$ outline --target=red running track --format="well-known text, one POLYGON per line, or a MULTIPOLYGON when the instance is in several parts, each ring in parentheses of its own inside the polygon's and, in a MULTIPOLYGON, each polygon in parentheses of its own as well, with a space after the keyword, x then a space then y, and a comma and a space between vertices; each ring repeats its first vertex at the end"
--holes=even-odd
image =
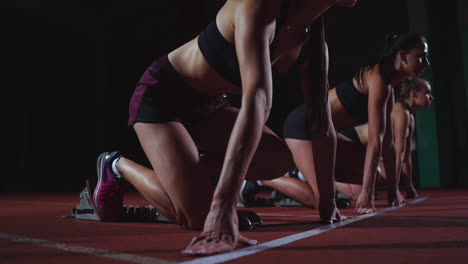
MULTIPOLYGON (((280 208, 248 208, 261 216, 264 222, 263 226, 243 234, 260 242, 258 246, 240 249, 232 253, 205 258, 194 258, 181 256, 180 252, 198 232, 184 230, 173 224, 137 223, 102 223, 62 218, 61 216, 69 214, 78 202, 79 194, 0 194, 1 209, 0 214, 0 263, 65 263, 69 264, 120 263, 201 263, 205 264, 218 263, 365 263, 465 263, 468 259, 468 190, 420 190, 421 199, 409 201, 408 206, 388 208, 383 201, 377 201, 378 213, 369 217, 358 216, 350 209, 340 211, 350 219, 342 224, 326 225, 320 223, 316 210, 298 207, 280 208)), ((139 205, 148 205, 137 193, 130 193, 126 198, 126 204, 139 205)))

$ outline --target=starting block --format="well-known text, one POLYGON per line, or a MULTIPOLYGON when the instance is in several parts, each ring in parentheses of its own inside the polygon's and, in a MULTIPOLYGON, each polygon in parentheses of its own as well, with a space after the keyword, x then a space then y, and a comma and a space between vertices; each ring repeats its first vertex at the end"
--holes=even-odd
MULTIPOLYGON (((121 219, 117 222, 133 222, 156 223, 171 223, 171 221, 162 215, 151 205, 145 206, 124 205, 122 208, 121 219)), ((86 185, 80 194, 80 200, 76 207, 72 209, 72 215, 62 216, 65 218, 71 218, 79 220, 96 221, 101 222, 102 220, 97 211, 92 201, 92 194, 90 190, 89 184, 87 181, 86 185)), ((263 224, 262 220, 258 215, 251 211, 243 210, 237 210, 237 214, 239 226, 239 230, 245 231, 246 230, 251 230, 263 224)))
POLYGON ((342 209, 347 209, 352 207, 352 204, 351 200, 344 198, 337 198, 336 201, 337 208, 342 209))
POLYGON ((66 216, 65 217, 69 218, 73 218, 81 220, 97 221, 101 222, 101 217, 98 215, 96 210, 92 202, 91 201, 91 196, 90 191, 88 183, 87 183, 85 187, 80 194, 80 200, 78 204, 75 208, 72 209, 72 215, 66 216))
MULTIPOLYGON (((151 205, 147 206, 143 206, 123 205, 121 215, 119 222, 147 222, 170 223, 169 219, 163 216, 151 205)), ((64 216, 64 218, 73 218, 78 220, 82 220, 95 221, 101 222, 102 220, 97 211, 94 205, 91 200, 91 194, 88 182, 85 187, 80 194, 80 200, 76 207, 72 209, 72 214, 70 215, 64 216)))
POLYGON ((251 211, 241 210, 237 210, 237 211, 239 230, 245 231, 246 230, 251 230, 263 224, 262 220, 258 215, 251 211))

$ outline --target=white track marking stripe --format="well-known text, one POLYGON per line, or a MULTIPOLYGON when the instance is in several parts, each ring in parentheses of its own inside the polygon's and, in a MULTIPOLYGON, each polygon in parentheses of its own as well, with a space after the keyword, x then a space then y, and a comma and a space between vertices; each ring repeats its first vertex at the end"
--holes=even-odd
POLYGON ((141 264, 173 264, 176 262, 172 262, 160 259, 149 257, 129 254, 116 252, 106 250, 77 246, 73 246, 62 243, 33 238, 26 237, 14 235, 10 234, 0 233, 0 239, 6 239, 17 242, 21 243, 32 244, 37 246, 56 249, 79 254, 91 255, 91 256, 107 258, 141 264))
POLYGON ((259 216, 277 217, 319 217, 319 215, 305 215, 289 214, 277 214, 261 213, 256 214, 259 216))
POLYGON ((468 223, 468 219, 457 219, 441 218, 437 218, 419 217, 408 217, 402 216, 400 217, 384 217, 386 218, 408 220, 415 220, 434 221, 444 221, 453 222, 468 223))
MULTIPOLYGON (((199 258, 189 261, 182 262, 178 264, 214 264, 224 262, 278 247, 328 231, 348 224, 374 216, 398 209, 407 205, 418 203, 428 198, 428 195, 403 205, 396 207, 389 207, 375 213, 364 215, 360 215, 346 220, 342 222, 335 223, 293 235, 271 241, 255 246, 249 247, 226 253, 207 257, 199 258)), ((175 262, 149 257, 122 253, 99 249, 77 246, 73 246, 62 243, 33 238, 26 237, 3 233, 0 233, 0 239, 6 239, 17 242, 31 244, 43 247, 56 249, 75 253, 107 258, 141 264, 174 264, 175 262)))
POLYGON ((296 241, 314 236, 337 228, 343 226, 378 215, 398 209, 402 207, 420 202, 427 199, 429 196, 425 196, 397 207, 389 207, 371 214, 361 215, 348 219, 344 221, 331 224, 300 233, 288 236, 274 240, 254 246, 248 247, 218 255, 199 258, 189 261, 182 262, 178 264, 214 264, 221 263, 257 253, 279 247, 296 241))

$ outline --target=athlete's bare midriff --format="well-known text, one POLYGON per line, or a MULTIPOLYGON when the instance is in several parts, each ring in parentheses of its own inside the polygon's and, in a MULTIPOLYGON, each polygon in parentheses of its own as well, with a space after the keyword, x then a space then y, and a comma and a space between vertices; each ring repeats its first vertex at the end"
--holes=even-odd
POLYGON ((227 93, 241 94, 241 88, 223 79, 208 63, 198 47, 197 38, 195 38, 172 52, 168 56, 171 63, 175 69, 182 77, 193 89, 205 94, 214 95, 219 95, 227 93))
MULTIPOLYGON (((216 71, 207 61, 203 55, 198 45, 198 37, 197 37, 175 50, 168 55, 170 61, 176 70, 192 88, 202 93, 213 95, 218 95, 228 93, 241 94, 241 88, 229 82, 221 77, 216 71)), ((216 22, 219 27, 220 24, 223 28, 219 32, 228 32, 233 34, 234 29, 226 29, 228 24, 233 24, 233 10, 237 7, 235 1, 227 1, 223 7, 219 11, 216 17, 216 22)))

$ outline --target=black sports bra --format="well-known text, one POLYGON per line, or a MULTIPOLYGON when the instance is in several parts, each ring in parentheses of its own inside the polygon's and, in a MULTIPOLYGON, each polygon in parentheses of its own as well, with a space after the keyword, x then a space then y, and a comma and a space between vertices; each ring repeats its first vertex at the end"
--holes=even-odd
MULTIPOLYGON (((241 81, 239 65, 235 48, 233 44, 226 40, 220 32, 216 24, 216 18, 201 32, 198 38, 198 44, 201 51, 206 60, 214 69, 219 74, 226 80, 237 86, 241 86, 241 81)), ((289 7, 289 0, 283 0, 280 15, 276 21, 275 35, 270 47, 270 54, 273 54, 278 44, 279 38, 279 34, 287 19, 289 7)))

